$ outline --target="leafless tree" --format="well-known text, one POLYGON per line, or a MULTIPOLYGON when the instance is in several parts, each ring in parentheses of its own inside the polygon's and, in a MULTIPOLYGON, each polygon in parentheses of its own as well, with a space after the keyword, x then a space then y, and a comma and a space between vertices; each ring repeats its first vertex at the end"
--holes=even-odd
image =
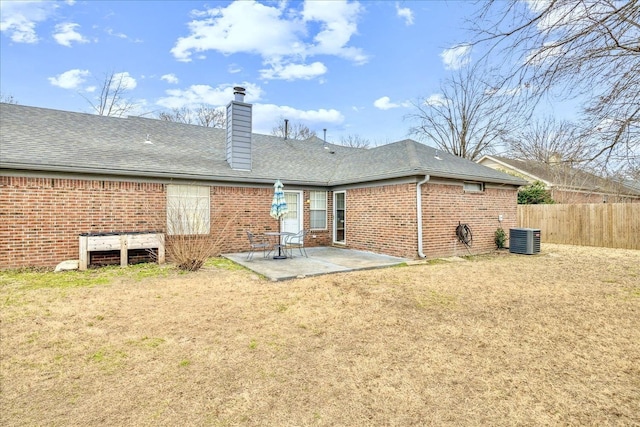
POLYGON ((591 153, 590 141, 585 140, 581 130, 572 122, 557 120, 550 115, 541 119, 534 120, 512 134, 509 140, 507 155, 522 160, 531 161, 526 166, 529 171, 551 182, 558 189, 581 189, 581 193, 570 191, 557 193, 558 201, 563 203, 580 202, 591 191, 605 191, 612 194, 623 192, 621 175, 621 171, 614 171, 611 162, 606 166, 596 161, 584 161, 591 153))
POLYGON ((508 141, 507 153, 513 158, 532 160, 547 163, 560 160, 565 162, 576 163, 582 162, 589 151, 589 146, 584 143, 579 129, 573 122, 557 120, 551 115, 529 122, 513 132, 508 141))
POLYGON ((0 94, 0 102, 4 103, 13 104, 18 104, 18 102, 13 95, 9 94, 10 95, 5 95, 1 93, 0 94))
POLYGON ((492 152, 496 147, 504 142, 514 123, 515 111, 509 107, 517 93, 510 93, 484 79, 488 76, 479 65, 458 69, 452 76, 441 82, 439 94, 420 99, 414 105, 418 112, 411 114, 408 118, 419 123, 410 129, 410 133, 422 140, 435 143, 438 148, 460 157, 475 160, 488 152, 492 152))
POLYGON ((473 20, 476 33, 475 45, 486 45, 490 56, 495 54, 503 55, 512 66, 504 77, 509 85, 528 91, 530 100, 537 101, 542 96, 551 94, 565 98, 575 96, 582 100, 583 135, 591 139, 594 144, 590 159, 603 158, 608 159, 639 157, 640 143, 640 41, 640 2, 636 0, 621 1, 613 0, 553 0, 543 1, 491 0, 487 1, 473 20))
POLYGON ((365 149, 370 147, 370 142, 368 139, 364 138, 359 135, 355 134, 349 134, 349 135, 341 137, 340 142, 341 145, 354 148, 363 148, 365 149))
POLYGON ((271 134, 275 136, 285 137, 288 139, 301 140, 305 140, 317 135, 316 132, 311 130, 310 128, 302 123, 298 122, 294 122, 288 121, 288 124, 285 126, 285 119, 281 118, 273 128, 271 134), (285 127, 287 128, 286 131, 286 136, 285 133, 285 127))
POLYGON ((188 124, 195 124, 200 126, 218 128, 225 128, 226 124, 226 118, 225 111, 222 109, 209 106, 203 104, 193 110, 187 107, 179 108, 175 108, 170 112, 160 112, 157 117, 161 120, 188 124))
POLYGON ((123 117, 136 108, 137 106, 127 95, 130 89, 130 78, 127 73, 117 73, 113 71, 106 73, 102 81, 99 95, 93 99, 81 94, 85 99, 89 103, 96 114, 104 116, 108 116, 123 117))

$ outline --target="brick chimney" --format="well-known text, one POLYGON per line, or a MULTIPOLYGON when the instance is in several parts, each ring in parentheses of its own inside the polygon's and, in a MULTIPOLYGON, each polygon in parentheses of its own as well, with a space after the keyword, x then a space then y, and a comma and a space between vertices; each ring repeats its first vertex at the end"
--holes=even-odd
POLYGON ((251 156, 252 113, 252 105, 244 102, 245 89, 241 87, 234 87, 234 100, 227 105, 226 116, 227 114, 226 159, 232 169, 245 170, 251 170, 252 165, 251 156))

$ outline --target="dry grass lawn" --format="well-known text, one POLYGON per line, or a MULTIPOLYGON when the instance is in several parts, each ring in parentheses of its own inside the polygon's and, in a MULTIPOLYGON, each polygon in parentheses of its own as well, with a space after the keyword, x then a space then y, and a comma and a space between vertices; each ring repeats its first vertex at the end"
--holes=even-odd
POLYGON ((219 264, 195 273, 181 274, 171 268, 153 266, 55 274, 0 272, 1 338, 0 426, 323 426, 640 425, 640 251, 543 244, 541 255, 528 256, 503 253, 471 258, 463 262, 444 262, 323 276, 283 282, 269 282, 248 271, 219 264))

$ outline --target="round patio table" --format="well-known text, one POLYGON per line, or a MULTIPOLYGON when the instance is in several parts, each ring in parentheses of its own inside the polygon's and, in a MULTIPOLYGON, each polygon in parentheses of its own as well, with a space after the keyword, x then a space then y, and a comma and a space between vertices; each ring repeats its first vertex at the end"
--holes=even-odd
POLYGON ((281 237, 286 236, 293 235, 296 233, 286 232, 265 232, 263 234, 271 239, 277 237, 278 239, 274 244, 273 249, 278 248, 278 254, 273 256, 273 259, 287 259, 286 252, 282 253, 285 246, 281 241, 281 237))

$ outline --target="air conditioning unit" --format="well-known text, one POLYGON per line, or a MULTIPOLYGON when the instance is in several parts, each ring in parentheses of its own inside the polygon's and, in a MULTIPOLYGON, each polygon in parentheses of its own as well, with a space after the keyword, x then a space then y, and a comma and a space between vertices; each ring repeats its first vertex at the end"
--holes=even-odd
POLYGON ((510 228, 509 247, 510 253, 525 254, 529 255, 539 253, 540 251, 540 237, 541 233, 540 229, 524 228, 510 228))

